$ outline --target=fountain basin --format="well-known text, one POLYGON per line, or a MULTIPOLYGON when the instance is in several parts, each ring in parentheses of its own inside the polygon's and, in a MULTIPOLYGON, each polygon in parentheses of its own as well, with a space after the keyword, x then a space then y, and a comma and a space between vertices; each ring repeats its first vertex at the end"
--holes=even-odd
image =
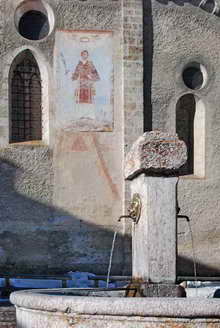
POLYGON ((196 298, 159 298, 125 297, 126 290, 74 289, 68 289, 34 290, 16 292, 11 294, 11 302, 16 306, 17 328, 68 328, 72 327, 81 328, 112 328, 145 328, 152 327, 169 328, 173 327, 178 328, 205 328, 203 327, 215 328, 220 327, 220 302, 218 299, 196 298))

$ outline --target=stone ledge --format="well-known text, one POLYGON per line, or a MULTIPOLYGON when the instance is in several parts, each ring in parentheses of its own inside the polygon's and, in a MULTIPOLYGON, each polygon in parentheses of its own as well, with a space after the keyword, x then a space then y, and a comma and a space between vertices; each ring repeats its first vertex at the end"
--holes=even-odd
MULTIPOLYGON (((67 309, 69 314, 98 315, 123 316, 160 317, 183 318, 220 318, 220 300, 216 299, 188 298, 181 298, 153 297, 145 298, 139 297, 135 298, 117 297, 107 297, 73 296, 65 296, 63 293, 67 292, 67 290, 57 289, 51 290, 25 291, 12 293, 10 298, 12 303, 16 305, 19 308, 37 310, 45 312, 50 312, 66 313, 67 309)), ((77 289, 68 289, 68 293, 73 292, 77 293, 77 289)))

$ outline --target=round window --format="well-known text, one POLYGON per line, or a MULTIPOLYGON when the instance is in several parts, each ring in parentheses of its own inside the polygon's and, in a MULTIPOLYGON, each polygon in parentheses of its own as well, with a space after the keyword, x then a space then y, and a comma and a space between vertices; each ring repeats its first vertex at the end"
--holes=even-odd
POLYGON ((182 76, 184 83, 187 87, 193 90, 200 89, 206 84, 207 78, 207 73, 205 68, 203 65, 194 62, 187 65, 183 71, 182 76))
POLYGON ((18 7, 15 12, 15 25, 20 35, 25 38, 31 40, 39 40, 43 39, 49 35, 53 28, 54 24, 54 17, 51 7, 43 1, 35 1, 31 0, 27 1, 21 3, 18 7))
POLYGON ((49 22, 47 16, 43 13, 38 11, 32 10, 27 12, 20 18, 18 30, 21 35, 25 38, 32 40, 39 40, 45 37, 49 34, 49 22))

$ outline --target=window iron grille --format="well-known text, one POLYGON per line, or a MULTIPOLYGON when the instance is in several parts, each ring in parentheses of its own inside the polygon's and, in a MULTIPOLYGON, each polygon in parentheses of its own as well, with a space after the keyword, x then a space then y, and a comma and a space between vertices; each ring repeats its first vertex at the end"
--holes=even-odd
POLYGON ((28 49, 22 56, 21 60, 16 64, 14 69, 12 73, 11 88, 11 142, 19 142, 35 140, 42 140, 42 115, 41 100, 42 96, 41 91, 41 85, 40 72, 36 61, 34 57, 28 49))

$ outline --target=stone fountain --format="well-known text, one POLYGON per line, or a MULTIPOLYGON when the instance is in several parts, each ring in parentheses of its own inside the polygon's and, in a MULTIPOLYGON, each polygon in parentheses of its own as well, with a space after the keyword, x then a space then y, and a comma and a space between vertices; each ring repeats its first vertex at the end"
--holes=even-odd
POLYGON ((220 302, 216 299, 189 298, 179 297, 184 295, 180 287, 176 285, 176 187, 179 169, 187 160, 186 145, 175 136, 157 131, 152 131, 145 134, 135 142, 126 158, 125 177, 130 181, 132 200, 127 215, 121 216, 132 220, 132 245, 133 249, 132 262, 132 284, 126 288, 116 289, 59 289, 15 292, 11 296, 11 302, 16 305, 17 328, 68 328, 72 327, 81 328, 112 328, 146 328, 150 327, 171 328, 189 328, 220 327, 220 302))

